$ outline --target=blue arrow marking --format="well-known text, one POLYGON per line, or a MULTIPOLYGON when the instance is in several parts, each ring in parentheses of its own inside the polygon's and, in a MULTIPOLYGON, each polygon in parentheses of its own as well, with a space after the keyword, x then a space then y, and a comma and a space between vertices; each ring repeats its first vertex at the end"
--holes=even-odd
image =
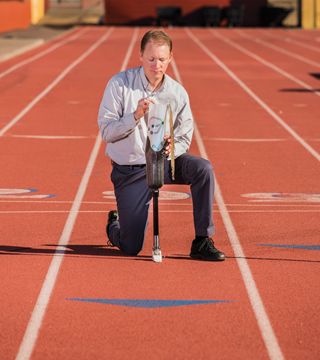
POLYGON ((69 300, 78 301, 99 303, 115 305, 121 306, 125 306, 143 308, 154 308, 169 307, 178 306, 193 305, 213 303, 218 303, 231 302, 231 300, 221 300, 223 301, 215 300, 150 300, 128 299, 91 299, 69 298, 64 299, 69 300))
POLYGON ((284 245, 266 244, 256 244, 254 245, 265 246, 277 247, 290 248, 302 249, 311 250, 320 250, 320 246, 318 245, 284 245))

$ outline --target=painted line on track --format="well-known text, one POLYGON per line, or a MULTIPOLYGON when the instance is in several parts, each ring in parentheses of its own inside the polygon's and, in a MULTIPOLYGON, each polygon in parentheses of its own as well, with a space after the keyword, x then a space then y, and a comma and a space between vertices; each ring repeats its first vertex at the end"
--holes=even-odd
MULTIPOLYGON (((296 141, 296 139, 250 139, 228 138, 205 138, 202 140, 207 141, 225 141, 244 142, 273 142, 292 141, 296 141)), ((320 140, 320 139, 308 139, 308 141, 315 141, 319 142, 320 140)))
MULTIPOLYGON (((225 204, 226 206, 231 207, 241 206, 242 207, 305 207, 319 207, 320 205, 314 204, 306 204, 301 202, 300 200, 301 204, 278 204, 280 203, 272 204, 225 204)), ((70 204, 74 201, 54 201, 48 200, 50 201, 32 200, 12 200, 12 198, 9 200, 5 200, 1 197, 0 203, 35 203, 58 204, 56 203, 65 204, 70 204)), ((192 204, 186 203, 166 203, 164 199, 161 205, 180 206, 192 206, 192 204)), ((97 202, 92 201, 90 202, 82 202, 82 204, 90 204, 111 205, 116 204, 116 201, 112 202, 97 202)), ((255 202, 258 200, 248 200, 251 202, 255 202)), ((267 200, 262 200, 258 202, 263 202, 267 200)), ((213 206, 217 206, 215 203, 213 206)), ((287 201, 282 201, 285 202, 287 201)), ((298 202, 300 201, 295 201, 298 202)))
MULTIPOLYGON (((242 249, 241 245, 225 204, 222 195, 218 182, 216 180, 215 185, 215 197, 231 244, 245 285, 262 337, 271 360, 283 360, 284 358, 276 337, 273 330, 261 298, 250 269, 242 249)), ((209 159, 198 128, 195 122, 195 138, 197 142, 201 156, 206 159, 209 159)), ((209 50, 194 36, 188 28, 184 28, 189 37, 208 54, 209 50)))
POLYGON ((315 62, 304 57, 287 50, 281 48, 275 45, 269 43, 259 38, 248 35, 242 31, 240 30, 233 30, 241 36, 255 42, 263 45, 277 51, 286 55, 292 58, 294 58, 308 64, 316 67, 320 67, 320 63, 315 62))
MULTIPOLYGON (((27 213, 53 213, 51 214, 58 213, 68 213, 71 211, 67 210, 37 210, 20 210, 14 211, 0 211, 1 214, 8 214, 27 213)), ((79 210, 76 212, 81 213, 105 213, 109 211, 105 209, 103 210, 79 210)), ((159 212, 166 213, 192 212, 192 210, 159 210, 159 212)), ((217 210, 215 210, 215 212, 220 212, 217 210)), ((320 211, 320 210, 314 210, 316 211, 320 211)), ((244 211, 239 211, 241 212, 243 212, 244 211)), ((152 210, 149 211, 152 212, 152 210)), ((234 211, 237 212, 239 212, 238 211, 234 211)))
MULTIPOLYGON (((97 137, 93 136, 71 136, 65 135, 67 136, 41 135, 4 135, 3 137, 25 138, 36 139, 54 140, 67 139, 67 140, 72 139, 94 139, 97 137)), ((286 138, 280 139, 249 139, 241 138, 243 139, 237 138, 205 138, 202 140, 209 141, 207 140, 213 141, 211 140, 218 141, 224 141, 245 142, 276 142, 289 141, 293 141, 296 139, 284 139, 286 138)), ((315 141, 319 142, 320 140, 320 139, 308 139, 308 141, 315 141)))
POLYGON ((276 247, 285 248, 299 249, 306 250, 314 250, 318 251, 320 250, 320 246, 318 245, 294 245, 276 244, 255 244, 253 245, 262 246, 276 247))
MULTIPOLYGON (((301 30, 293 30, 295 31, 290 30, 290 35, 292 35, 301 39, 309 40, 314 41, 320 41, 320 37, 318 38, 310 38, 311 32, 310 30, 299 29, 301 30), (309 34, 306 36, 302 35, 304 34, 309 34), (303 32, 303 34, 299 33, 302 32, 303 32), (301 32, 298 32, 299 31, 301 32)), ((285 31, 287 35, 287 30, 285 30, 285 31)))
POLYGON ((72 35, 66 39, 63 40, 55 44, 49 48, 23 61, 22 61, 8 69, 0 74, 0 78, 1 78, 7 75, 17 69, 33 61, 38 59, 43 56, 53 51, 63 45, 69 42, 74 40, 90 29, 86 28, 83 28, 75 34, 72 35))
POLYGON ((289 141, 294 139, 252 139, 228 138, 205 138, 202 140, 207 141, 207 140, 211 141, 213 140, 216 141, 226 141, 243 142, 274 142, 289 141))
MULTIPOLYGON (((37 203, 56 204, 58 203, 65 204, 73 203, 73 201, 43 201, 31 200, 33 201, 27 200, 23 201, 17 200, 4 200, 1 197, 0 202, 11 203, 37 203)), ((192 206, 192 203, 188 204, 190 203, 163 203, 168 199, 164 199, 162 202, 162 205, 182 206, 192 206)), ((116 201, 112 202, 82 202, 82 204, 99 204, 103 205, 110 204, 116 204, 116 201)))
POLYGON ((257 55, 246 49, 240 45, 229 39, 225 37, 218 32, 210 29, 211 33, 226 43, 258 61, 264 65, 272 69, 291 80, 296 83, 309 90, 313 93, 319 96, 320 96, 320 91, 317 90, 313 88, 307 84, 296 78, 290 74, 273 64, 269 62, 257 55))
POLYGON ((227 303, 234 302, 231 300, 163 300, 157 299, 153 300, 147 299, 105 299, 71 298, 67 298, 62 300, 76 301, 105 304, 120 306, 134 307, 139 308, 151 309, 158 308, 175 307, 180 306, 201 305, 208 304, 227 303))
POLYGON ((65 247, 68 243, 78 214, 82 199, 83 199, 92 171, 96 158, 99 152, 102 139, 98 133, 97 138, 84 174, 81 181, 80 185, 68 217, 56 250, 47 273, 38 298, 29 322, 21 344, 17 355, 16 360, 25 360, 30 359, 34 346, 38 337, 38 335, 46 309, 50 299, 65 252, 65 247))
MULTIPOLYGON (((62 261, 65 254, 65 250, 71 235, 79 210, 83 198, 93 169, 94 164, 98 155, 102 140, 99 132, 97 138, 84 174, 79 187, 58 245, 52 260, 42 287, 34 309, 29 322, 21 344, 17 355, 16 360, 27 360, 31 357, 48 304, 55 284, 62 261)), ((80 57, 81 61, 93 51, 109 36, 113 28, 110 28, 106 34, 91 47, 84 55, 80 57)), ((121 69, 125 66, 125 60, 129 58, 128 53, 130 49, 131 52, 134 45, 133 41, 137 36, 137 28, 136 28, 124 61, 121 69)), ((76 66, 80 61, 72 63, 76 66)))
MULTIPOLYGON (((305 210, 301 210, 295 209, 297 210, 228 210, 229 213, 303 213, 301 212, 309 213, 320 212, 320 210, 315 209, 305 210)), ((20 210, 15 211, 0 211, 0 214, 9 214, 32 213, 69 213, 68 210, 40 210, 38 211, 34 210, 26 211, 20 210)), ((164 213, 177 213, 181 212, 186 213, 191 213, 194 211, 192 210, 159 210, 159 212, 164 213)), ((109 210, 82 210, 77 213, 105 213, 109 210)), ((221 210, 213 210, 214 213, 219 213, 221 210)), ((169 203, 164 205, 170 205, 169 203)), ((181 206, 181 204, 178 205, 181 206)), ((152 212, 152 210, 149 211, 152 212)))
POLYGON ((39 139, 47 139, 45 140, 52 139, 87 139, 89 138, 94 139, 97 137, 93 136, 56 136, 38 135, 4 135, 4 137, 24 138, 39 139))
POLYGON ((258 30, 260 33, 269 37, 280 40, 281 41, 288 42, 286 43, 297 45, 299 46, 313 51, 320 52, 320 48, 315 46, 306 44, 302 42, 294 40, 288 37, 284 38, 284 37, 273 34, 271 34, 268 32, 260 30, 258 30))
POLYGON ((283 120, 265 103, 241 80, 216 56, 187 28, 184 28, 186 32, 193 41, 214 61, 244 90, 263 108, 286 130, 308 151, 320 162, 320 154, 317 152, 304 140, 283 120))
POLYGON ((48 93, 72 70, 95 50, 99 46, 109 37, 114 28, 112 27, 108 29, 107 34, 105 34, 97 41, 82 55, 65 69, 50 85, 37 96, 12 120, 0 131, 0 137, 2 136, 12 127, 28 112, 48 93))

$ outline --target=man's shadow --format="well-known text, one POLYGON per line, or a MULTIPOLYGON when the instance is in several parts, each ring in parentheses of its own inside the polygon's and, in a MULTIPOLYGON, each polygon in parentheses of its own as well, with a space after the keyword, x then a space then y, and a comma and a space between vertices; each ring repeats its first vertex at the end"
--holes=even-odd
MULTIPOLYGON (((117 248, 104 245, 60 245, 59 248, 57 244, 46 244, 41 248, 26 247, 16 246, 0 245, 0 255, 30 255, 34 256, 41 255, 45 256, 50 255, 59 254, 64 254, 65 256, 88 257, 111 257, 118 258, 120 257, 124 260, 152 261, 152 256, 141 255, 133 256, 126 255, 121 251, 117 248)), ((182 255, 177 256, 163 256, 164 258, 189 260, 192 258, 182 255)))

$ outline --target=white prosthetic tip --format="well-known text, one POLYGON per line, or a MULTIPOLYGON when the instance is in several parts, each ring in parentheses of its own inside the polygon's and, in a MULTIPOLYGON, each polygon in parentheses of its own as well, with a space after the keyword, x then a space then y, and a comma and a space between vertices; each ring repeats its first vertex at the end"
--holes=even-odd
POLYGON ((156 249, 152 251, 152 260, 157 263, 162 262, 162 256, 161 251, 162 250, 156 249))

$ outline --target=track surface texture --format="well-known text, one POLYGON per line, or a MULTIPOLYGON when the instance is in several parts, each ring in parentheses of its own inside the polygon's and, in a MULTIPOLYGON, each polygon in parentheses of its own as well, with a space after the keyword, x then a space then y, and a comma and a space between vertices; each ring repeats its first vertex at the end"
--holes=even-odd
POLYGON ((164 258, 161 264, 152 263, 152 221, 151 216, 144 249, 137 257, 124 256, 119 250, 107 247, 105 228, 108 211, 116 208, 110 176, 111 164, 104 154, 105 146, 100 139, 97 121, 98 108, 107 82, 116 72, 140 65, 138 50, 145 28, 80 27, 62 37, 0 64, 0 220, 0 268, 1 274, 0 359, 291 359, 319 359, 320 197, 320 31, 273 29, 220 29, 174 28, 166 30, 173 40, 174 59, 167 72, 188 90, 196 126, 190 152, 209 159, 214 166, 216 182, 214 216, 216 230, 215 245, 228 256, 225 262, 214 263, 192 260, 189 255, 194 233, 190 190, 188 186, 164 186, 160 191, 160 243, 164 258))

